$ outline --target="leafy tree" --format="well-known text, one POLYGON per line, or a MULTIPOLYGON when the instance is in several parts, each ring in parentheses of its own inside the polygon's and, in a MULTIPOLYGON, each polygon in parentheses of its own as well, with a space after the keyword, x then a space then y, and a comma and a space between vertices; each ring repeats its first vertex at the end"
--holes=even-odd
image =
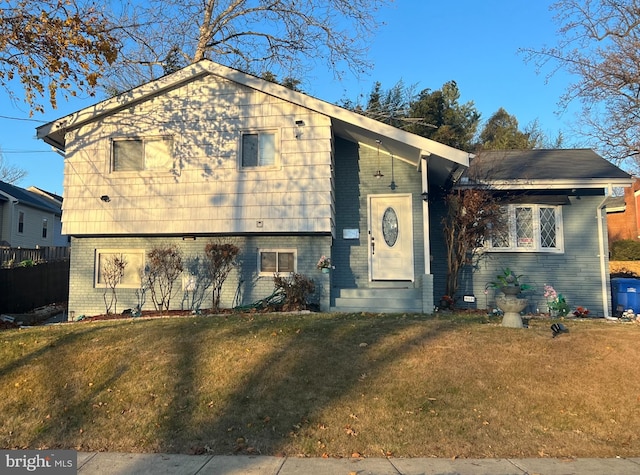
POLYGON ((79 90, 91 92, 103 72, 106 65, 112 63, 116 58, 118 50, 111 31, 105 27, 106 23, 103 12, 98 10, 94 2, 81 0, 2 0, 3 6, 0 10, 0 86, 4 88, 12 99, 17 99, 16 82, 20 83, 24 91, 24 99, 36 112, 45 110, 39 99, 46 94, 52 107, 56 108, 58 92, 63 92, 65 96, 74 95, 79 90))
POLYGON ((0 150, 0 181, 7 183, 14 184, 18 182, 23 179, 27 175, 27 171, 19 168, 13 165, 8 164, 0 150))
POLYGON ((413 118, 420 118, 421 122, 416 123, 408 130, 414 133, 462 150, 470 150, 481 116, 472 101, 463 104, 459 104, 460 94, 456 81, 449 81, 443 85, 441 89, 433 91, 429 89, 423 90, 411 104, 409 116, 413 118))
POLYGON ((301 80, 288 76, 281 81, 278 80, 276 75, 269 71, 268 71, 261 75, 262 79, 281 85, 287 88, 295 91, 302 92, 300 88, 301 80))
POLYGON ((290 77, 293 71, 297 77, 322 65, 340 76, 345 68, 359 74, 371 68, 365 57, 368 41, 379 25, 376 15, 379 9, 392 0, 273 0, 267 1, 245 0, 149 0, 126 5, 122 13, 110 20, 115 24, 128 26, 118 31, 123 50, 113 76, 118 82, 111 85, 111 89, 121 90, 130 88, 165 73, 167 63, 193 63, 205 58, 254 74, 272 70, 290 77))
POLYGON ((584 109, 581 118, 583 128, 582 133, 591 139, 604 156, 618 164, 626 159, 630 165, 640 166, 640 58, 640 2, 636 0, 559 0, 553 6, 557 14, 555 18, 559 26, 557 45, 549 47, 520 49, 527 61, 533 61, 539 70, 552 67, 549 77, 561 68, 578 79, 568 87, 559 105, 565 107, 574 100, 578 100, 584 109))
POLYGON ((400 128, 407 129, 412 122, 409 118, 409 112, 410 104, 414 96, 412 87, 406 87, 401 79, 391 88, 387 90, 383 90, 380 82, 376 82, 369 96, 366 107, 363 112, 366 115, 381 122, 400 128))
POLYGON ((417 95, 413 93, 415 86, 407 87, 400 81, 389 90, 384 90, 380 82, 375 84, 368 98, 366 107, 348 100, 342 102, 342 106, 385 123, 463 150, 471 150, 473 140, 481 116, 472 102, 459 104, 460 93, 455 82, 451 81, 444 84, 440 90, 433 91, 426 88, 417 95))
POLYGON ((537 126, 533 126, 528 132, 523 132, 519 130, 518 121, 515 116, 509 114, 504 108, 501 108, 492 115, 484 126, 479 136, 480 142, 479 147, 483 149, 492 150, 527 149, 537 148, 541 143, 542 135, 537 126))

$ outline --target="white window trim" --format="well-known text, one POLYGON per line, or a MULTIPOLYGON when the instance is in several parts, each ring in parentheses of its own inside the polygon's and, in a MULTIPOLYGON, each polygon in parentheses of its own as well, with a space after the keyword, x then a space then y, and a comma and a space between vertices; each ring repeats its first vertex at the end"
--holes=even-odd
MULTIPOLYGON (((283 276, 287 275, 291 275, 297 272, 297 249, 279 248, 259 248, 257 254, 257 263, 258 275, 261 277, 265 276, 272 277, 274 276, 274 274, 283 276), (261 254, 265 252, 286 253, 292 253, 294 262, 294 268, 293 272, 272 272, 268 271, 264 272, 261 269, 261 254)), ((276 257, 276 264, 277 262, 277 255, 276 257)))
POLYGON ((510 247, 492 247, 491 242, 487 242, 484 247, 484 252, 501 252, 534 253, 564 253, 563 225, 562 206, 556 205, 546 205, 523 203, 507 205, 509 235, 510 241, 510 247), (533 208, 534 247, 529 248, 516 246, 516 229, 515 208, 533 208), (555 210, 556 224, 556 247, 553 248, 541 247, 541 239, 539 217, 539 212, 540 208, 551 208, 555 210))
MULTIPOLYGON (((157 174, 162 173, 171 174, 174 167, 174 165, 166 170, 153 168, 153 169, 146 168, 146 163, 143 163, 143 168, 139 170, 116 170, 114 165, 115 161, 114 142, 131 141, 143 141, 143 151, 144 149, 144 141, 149 140, 154 140, 163 139, 171 141, 171 145, 170 152, 171 152, 170 161, 174 164, 175 156, 175 138, 171 135, 165 135, 160 134, 156 135, 132 136, 119 136, 110 138, 109 171, 110 173, 121 174, 138 174, 142 172, 157 174)), ((142 157, 144 162, 145 157, 142 157)))
MULTIPOLYGON (((144 249, 137 248, 117 249, 104 249, 100 248, 95 250, 94 275, 94 288, 104 289, 106 285, 102 282, 99 282, 99 270, 100 256, 103 254, 113 254, 118 253, 127 255, 128 254, 138 254, 142 256, 142 265, 145 266, 146 252, 144 249)), ((121 288, 136 289, 140 288, 140 283, 134 284, 127 284, 119 283, 115 289, 121 288)))
POLYGON ((281 168, 280 161, 280 132, 276 129, 267 128, 263 129, 251 129, 241 130, 238 139, 238 157, 237 161, 239 170, 242 171, 271 170, 277 170, 281 168), (252 135, 255 134, 274 134, 274 165, 243 166, 242 162, 243 156, 243 149, 242 144, 244 135, 252 135))

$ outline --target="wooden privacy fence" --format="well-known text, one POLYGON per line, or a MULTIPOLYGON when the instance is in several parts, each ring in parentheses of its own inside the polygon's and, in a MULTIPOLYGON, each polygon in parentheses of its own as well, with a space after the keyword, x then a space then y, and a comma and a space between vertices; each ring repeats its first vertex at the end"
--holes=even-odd
POLYGON ((36 308, 55 303, 66 302, 68 298, 70 261, 68 259, 39 264, 31 267, 19 267, 8 269, 0 269, 0 313, 26 313, 36 308))
POLYGON ((0 267, 4 268, 17 266, 20 262, 27 261, 33 261, 34 263, 55 261, 69 259, 70 247, 52 247, 42 247, 34 249, 16 248, 0 248, 0 267))

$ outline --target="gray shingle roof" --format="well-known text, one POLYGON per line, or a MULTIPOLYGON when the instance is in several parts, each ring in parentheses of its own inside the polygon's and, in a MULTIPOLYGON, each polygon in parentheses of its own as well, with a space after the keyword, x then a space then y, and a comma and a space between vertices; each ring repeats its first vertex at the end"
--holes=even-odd
POLYGON ((568 181, 581 181, 590 180, 601 181, 630 179, 630 175, 600 156, 590 149, 535 149, 527 150, 485 151, 480 153, 473 159, 467 172, 468 177, 477 181, 501 181, 520 180, 543 181, 553 180, 568 181))
POLYGON ((59 215, 61 214, 61 209, 53 204, 51 201, 37 194, 11 184, 1 181, 0 182, 0 192, 5 193, 18 200, 22 204, 53 213, 59 215))
POLYGON ((609 196, 606 201, 606 207, 608 212, 624 211, 626 204, 624 196, 609 196))

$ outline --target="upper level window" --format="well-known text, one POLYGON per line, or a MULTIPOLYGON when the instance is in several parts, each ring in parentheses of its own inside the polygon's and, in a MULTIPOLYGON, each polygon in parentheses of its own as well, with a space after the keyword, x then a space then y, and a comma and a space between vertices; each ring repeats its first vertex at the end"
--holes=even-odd
POLYGON ((153 170, 159 170, 170 171, 173 165, 173 140, 169 137, 148 137, 144 138, 134 138, 114 139, 112 142, 112 171, 130 171, 153 170))
POLYGON ((562 215, 560 206, 526 205, 517 205, 508 205, 506 210, 508 218, 507 228, 500 234, 490 239, 486 246, 487 250, 495 251, 524 252, 563 252, 562 227, 562 215))
POLYGON ((264 131, 259 132, 247 132, 242 134, 241 143, 241 168, 262 167, 267 167, 276 165, 276 136, 274 132, 264 131))
POLYGON ((42 238, 45 239, 47 238, 48 224, 48 220, 45 218, 43 218, 42 223, 42 238))
POLYGON ((18 233, 24 233, 24 224, 25 216, 24 212, 20 211, 19 210, 18 221, 18 233))

